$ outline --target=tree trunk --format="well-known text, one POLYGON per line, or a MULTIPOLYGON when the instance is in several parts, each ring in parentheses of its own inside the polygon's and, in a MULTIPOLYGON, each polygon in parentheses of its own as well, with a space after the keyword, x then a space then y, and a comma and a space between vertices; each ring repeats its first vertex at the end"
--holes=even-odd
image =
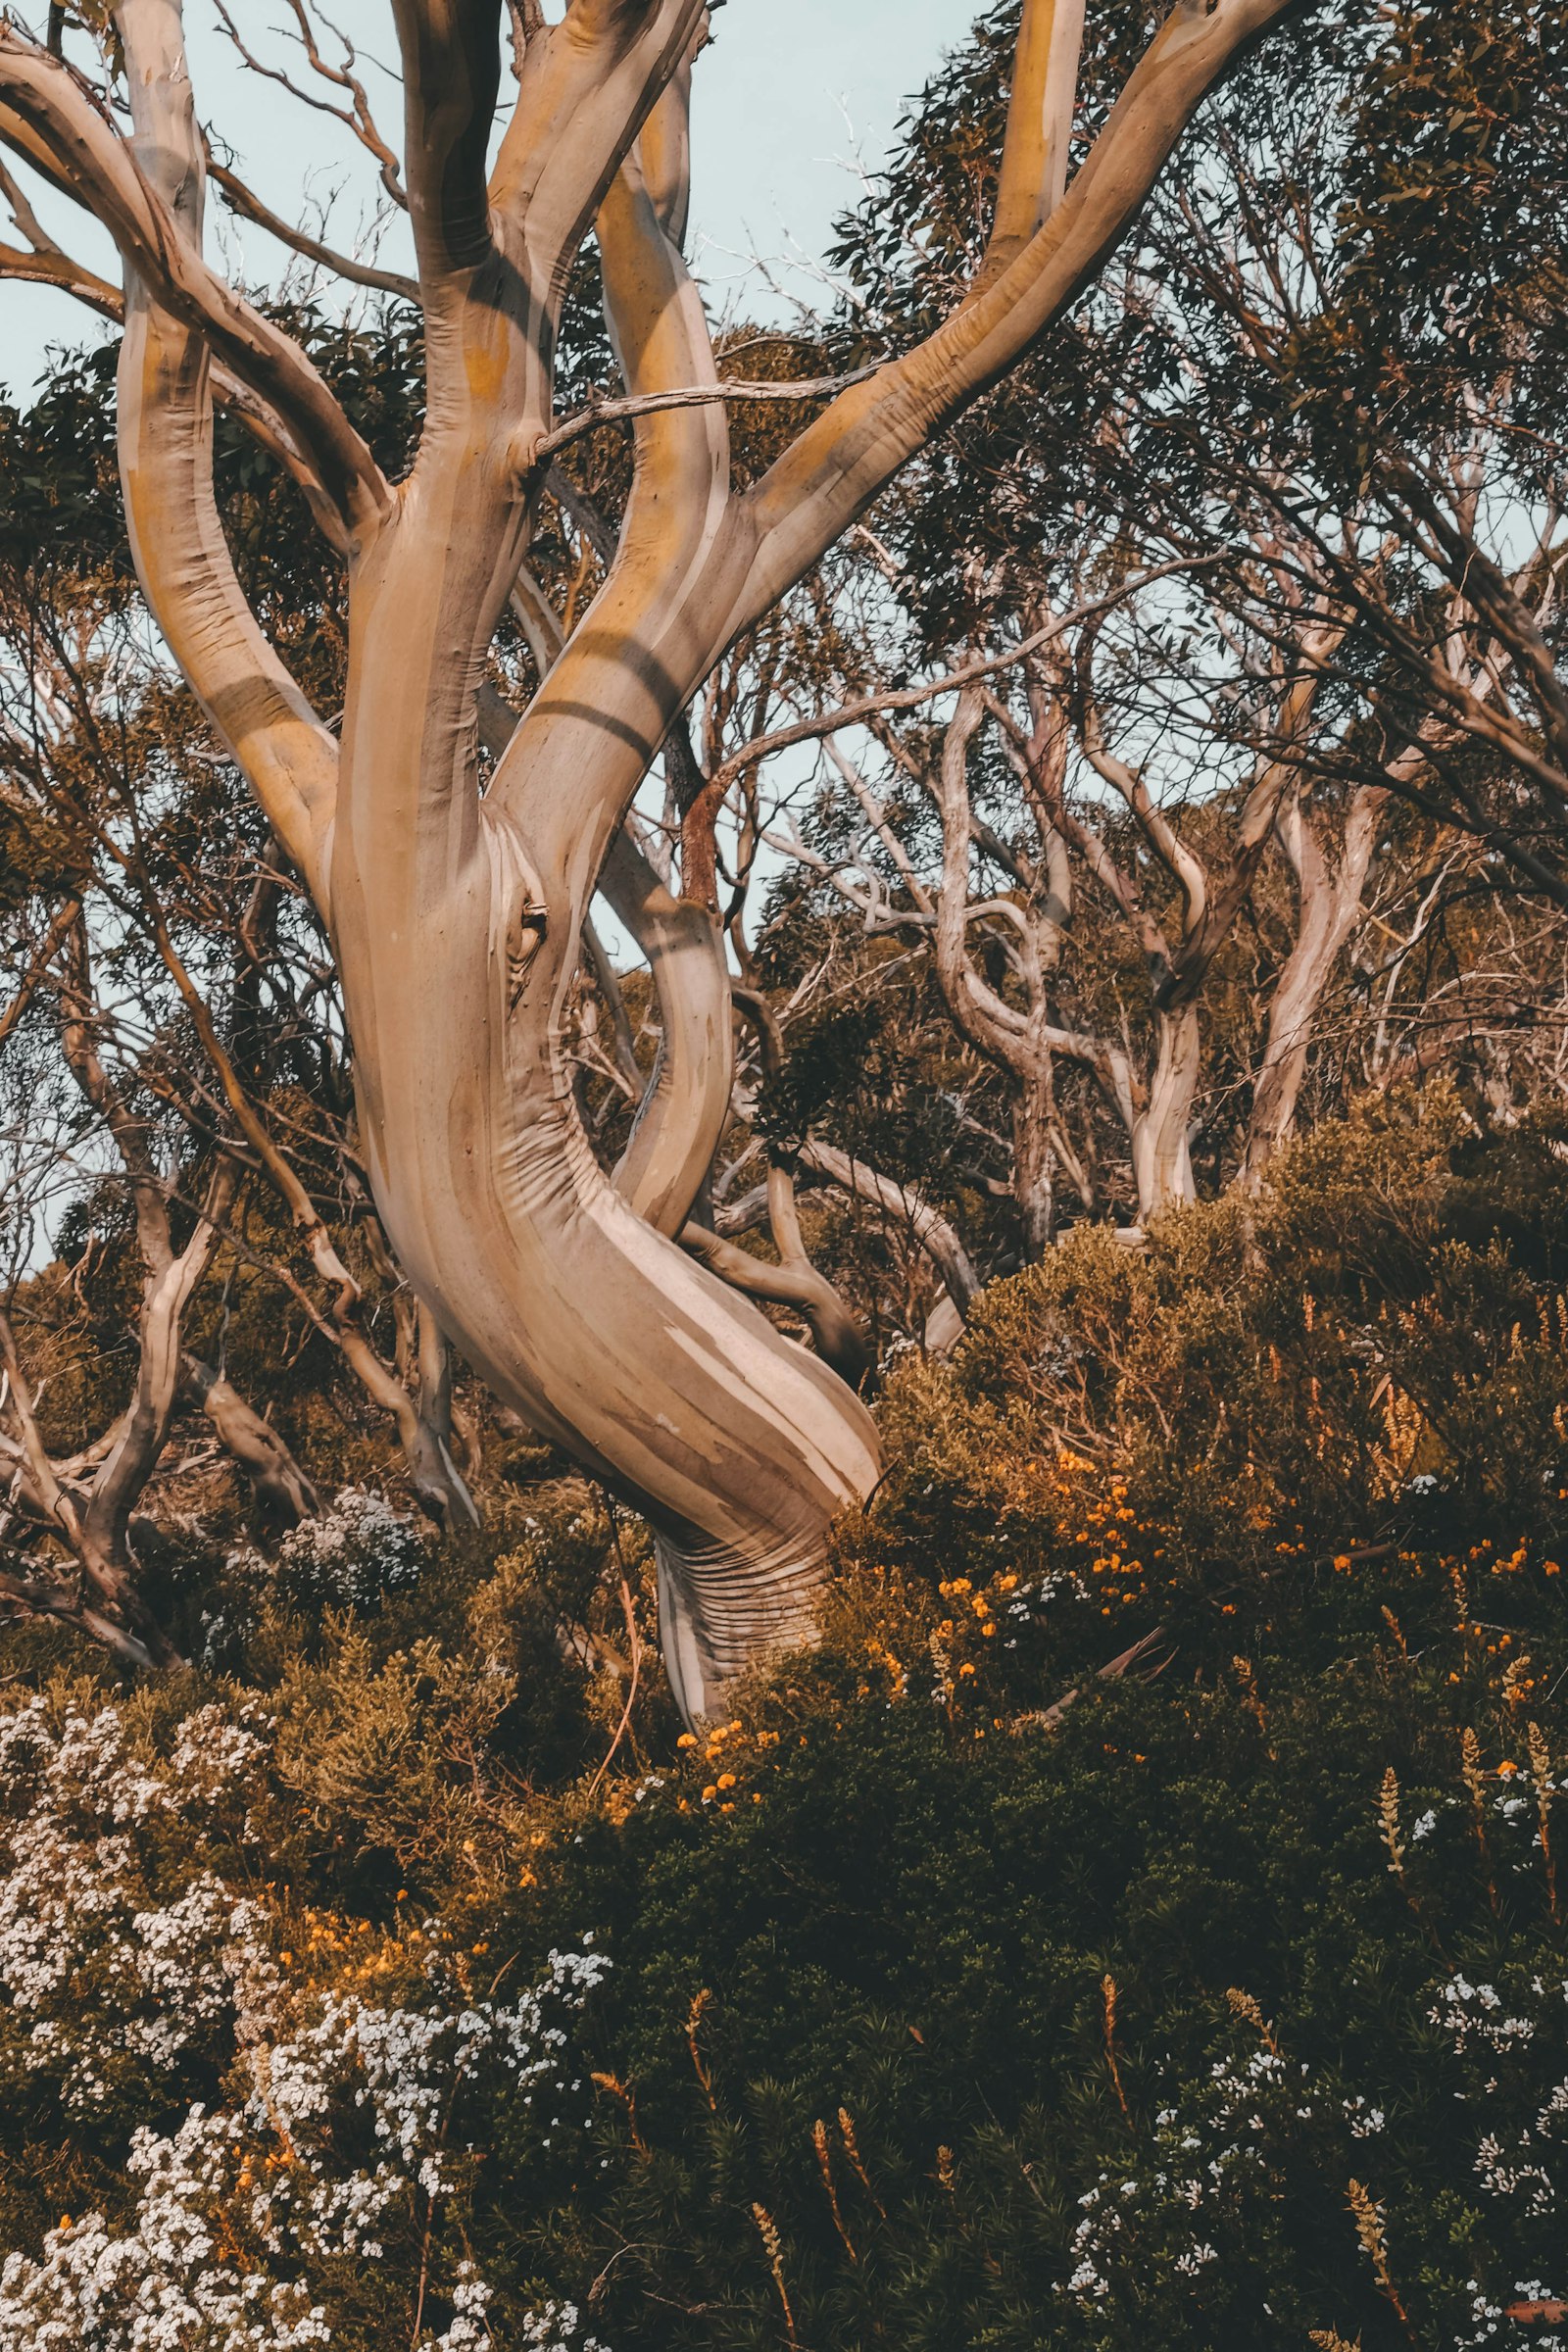
POLYGON ((1054 1190, 1055 1152, 1053 1137, 1055 1120, 1054 1081, 1049 1054, 1036 1071, 1020 1078, 1013 1102, 1013 1193, 1019 1215, 1021 1245, 1025 1264, 1038 1264, 1053 1246, 1054 1235, 1054 1190))
POLYGON ((281 1437, 248 1403, 220 1373, 187 1353, 182 1359, 185 1384, 213 1425, 222 1446, 244 1472, 250 1484, 254 1513, 259 1524, 270 1531, 286 1531, 305 1519, 320 1515, 319 1494, 281 1437))
POLYGON ((1156 1049, 1154 1068, 1145 1103, 1135 1111, 1131 1133, 1140 1223, 1144 1223, 1166 1207, 1193 1201, 1197 1197, 1190 1151, 1190 1127, 1201 1061, 1201 1032, 1198 1006, 1189 1003, 1169 1012, 1156 1011, 1156 1049))
POLYGON ((1254 1088, 1244 1174, 1248 1189, 1256 1193, 1272 1158, 1292 1135, 1322 999, 1337 963, 1359 917, 1367 873, 1379 840, 1389 794, 1383 787, 1364 787, 1354 795, 1336 867, 1310 816, 1296 799, 1282 817, 1279 836, 1296 873, 1298 893, 1298 925, 1296 943, 1283 968, 1270 1005, 1263 1055, 1254 1088))
MULTIPOLYGON (((501 70, 493 11, 398 2, 408 198, 425 320, 426 419, 414 471, 395 489, 305 356, 200 264, 203 157, 174 0, 118 0, 140 178, 115 177, 112 222, 132 273, 120 376, 122 474, 137 570, 177 661, 239 760, 332 930, 352 1036, 364 1151, 389 1240, 446 1335, 506 1401, 649 1518, 659 1543, 665 1661, 688 1721, 722 1705, 725 1683, 763 1652, 809 1637, 833 1514, 875 1485, 880 1460, 870 1416, 844 1384, 638 1216, 599 1169, 576 1112, 563 1033, 583 925, 609 851, 666 735, 726 648, 779 600, 948 420, 1004 374, 1075 298, 1127 228, 1198 103, 1289 0, 1180 0, 1134 72, 1057 219, 911 352, 839 393, 754 486, 734 484, 721 399, 642 414, 633 487, 609 578, 481 793, 474 692, 526 553, 551 452, 554 351, 572 260, 594 219, 614 343, 629 397, 717 390, 718 372, 699 297, 683 266, 689 66, 708 29, 703 0, 591 0, 535 35, 489 172, 501 70), (278 406, 299 477, 350 560, 350 661, 340 748, 311 710, 243 602, 212 497, 209 338, 278 406)), ((0 31, 8 97, 99 157, 115 133, 56 66, 48 74, 0 31)), ((1032 134, 1013 144, 1008 174, 1035 178, 1040 223, 1059 191, 1056 169, 1032 134)))

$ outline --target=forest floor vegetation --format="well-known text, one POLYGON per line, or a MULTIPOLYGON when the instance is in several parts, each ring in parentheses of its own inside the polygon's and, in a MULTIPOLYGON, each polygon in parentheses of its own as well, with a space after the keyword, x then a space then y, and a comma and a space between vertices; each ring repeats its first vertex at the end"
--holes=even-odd
POLYGON ((651 1552, 640 1526, 524 1445, 485 1535, 434 1540, 362 1485, 278 1545, 194 1530, 160 1562, 192 1667, 135 1679, 57 1627, 10 1632, 0 1708, 0 2334, 8 2352, 191 2347, 803 2352, 1362 2346, 1568 2345, 1561 2196, 1568 2191, 1568 1146, 1545 1120, 1481 1139, 1441 1085, 1320 1129, 1284 1159, 1265 1197, 1180 1210, 1139 1251, 1093 1228, 983 1295, 953 1359, 894 1362, 878 1408, 889 1470, 866 1509, 841 1523, 822 1647, 753 1676, 724 1721, 682 1735, 655 1663, 651 1552))

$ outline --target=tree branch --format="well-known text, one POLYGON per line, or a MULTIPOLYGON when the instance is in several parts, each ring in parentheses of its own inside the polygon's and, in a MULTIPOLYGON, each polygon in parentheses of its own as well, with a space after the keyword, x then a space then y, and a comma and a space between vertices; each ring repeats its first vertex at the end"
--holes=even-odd
MULTIPOLYGON (((0 24, 0 134, 12 114, 27 124, 46 150, 57 172, 74 186, 150 294, 277 410, 316 464, 330 494, 350 515, 368 522, 385 510, 391 495, 368 447, 302 350, 213 271, 179 226, 174 213, 71 69, 9 26, 0 24)), ((146 24, 149 0, 123 0, 119 14, 123 27, 148 50, 159 45, 146 24)), ((181 141, 183 165, 175 199, 191 210, 190 164, 181 141)), ((145 85, 131 74, 132 98, 147 113, 145 85)))

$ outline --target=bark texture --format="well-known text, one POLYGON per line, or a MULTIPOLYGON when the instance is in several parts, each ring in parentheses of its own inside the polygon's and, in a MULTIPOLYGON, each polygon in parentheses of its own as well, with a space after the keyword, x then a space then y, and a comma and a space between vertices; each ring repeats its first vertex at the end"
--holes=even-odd
MULTIPOLYGON (((388 1240, 443 1333, 506 1401, 651 1520, 659 1538, 666 1664, 689 1720, 721 1706, 725 1683, 762 1651, 808 1638, 832 1516, 878 1477, 875 1431, 852 1390, 672 1241, 703 1142, 652 1104, 618 1186, 597 1165, 576 1112, 562 1034, 589 906, 642 779, 712 664, 828 548, 918 450, 1057 318, 1123 235, 1203 94, 1290 0, 1177 0, 1070 185, 1064 156, 1081 24, 1068 0, 1024 0, 1017 113, 1008 140, 997 239, 969 294, 923 344, 838 394, 751 489, 736 488, 713 350, 681 252, 687 198, 687 88, 708 23, 702 0, 573 0, 560 24, 527 19, 514 104, 487 176, 500 92, 502 0, 391 0, 406 93, 405 175, 426 330, 427 422, 411 476, 393 488, 303 353, 215 275, 201 255, 204 161, 175 0, 118 0, 133 135, 127 144, 66 66, 12 27, 0 28, 0 134, 43 155, 117 237, 128 278, 120 386, 122 476, 136 566, 168 643, 329 921, 353 1033, 363 1147, 388 1240), (517 585, 548 472, 556 333, 570 262, 593 223, 625 392, 637 406, 635 483, 606 582, 481 788, 475 699, 494 631, 517 585), (340 744, 310 709, 243 602, 217 516, 211 467, 215 359, 248 390, 349 566, 350 663, 340 744)), ((674 1035, 669 1052, 722 1053, 719 1024, 674 1035)), ((669 1100, 728 1098, 688 1070, 669 1100)))

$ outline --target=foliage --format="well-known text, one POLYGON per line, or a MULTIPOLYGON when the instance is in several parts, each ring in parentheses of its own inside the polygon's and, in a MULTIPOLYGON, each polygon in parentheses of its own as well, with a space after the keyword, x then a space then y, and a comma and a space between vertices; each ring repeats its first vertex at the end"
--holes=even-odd
MULTIPOLYGON (((1495 860, 1560 887, 1560 807, 1522 785, 1548 732, 1564 625, 1552 584, 1561 449, 1562 9, 1323 4, 1298 18, 1294 71, 1262 53, 1226 87, 1188 143, 1199 164, 1156 199, 1121 263, 868 516, 850 554, 726 658, 700 715, 710 769, 784 716, 1028 630, 1167 549, 1200 578, 1084 635, 1068 700, 1102 692, 1175 776, 1182 841, 1219 878, 1283 607, 1323 595, 1353 607, 1297 783, 1328 837, 1365 774, 1427 717, 1433 649, 1448 648, 1443 517, 1548 513, 1539 576, 1485 644, 1490 681, 1545 679, 1512 754, 1444 743, 1421 787, 1389 817, 1347 983, 1317 1025, 1298 1141, 1254 1197, 1224 1190, 1244 1144, 1269 992, 1303 926, 1303 891, 1271 850, 1206 985, 1195 1158, 1211 1199, 1118 1233, 1130 1205, 1106 1064, 1061 1071, 1055 1112, 1079 1141, 1082 1216, 1027 1265, 1006 1076, 951 1018, 925 951, 936 917, 848 918, 821 881, 835 866, 881 881, 941 861, 931 706, 874 737, 888 751, 887 827, 820 793, 788 872, 755 860, 766 811, 748 773, 725 921, 747 982, 788 1020, 781 1065, 743 1070, 713 1213, 798 1175, 811 1254, 873 1332, 886 1477, 837 1532, 822 1643, 753 1677, 727 1720, 680 1737, 657 1661, 658 1570, 649 1535, 464 1379, 483 1528, 436 1535, 389 1489, 382 1404, 343 1370, 367 1331, 402 1395, 419 1382, 411 1296, 371 1216, 326 941, 137 606, 115 490, 112 358, 65 359, 26 414, 0 412, 0 592, 8 646, 0 880, 10 1030, 0 1135, 20 1171, 0 1231, 42 1443, 78 1483, 112 1445, 132 1389, 138 1152, 168 1199, 177 1243, 226 1102, 246 1088, 351 1273, 333 1304, 312 1280, 296 1209, 245 1165, 213 1278, 179 1340, 252 1403, 336 1502, 282 1537, 240 1499, 187 1394, 134 1563, 159 1623, 191 1663, 136 1685, 59 1623, 9 1623, 0 1688, 0 2343, 21 2352, 1205 2352, 1210 2347, 1568 2345, 1568 1144, 1560 1053, 1561 927, 1527 918, 1495 860), (989 1282, 946 1361, 920 1348, 932 1273, 894 1212, 804 1191, 814 1139, 951 1217, 989 1282), (74 1017, 55 917, 84 896, 83 1026, 112 1069, 133 1149, 117 1173, 96 1120, 57 1067, 74 1017), (198 1035, 168 948, 191 970, 228 1068, 198 1035)), ((1017 1, 987 9, 844 229, 839 317, 800 338, 727 336, 749 375, 858 367, 926 333, 982 253, 1017 1)), ((220 415, 217 481, 245 592, 323 711, 341 706, 347 636, 338 560, 308 529, 295 488, 220 415)), ((421 422, 421 330, 406 306, 345 321, 306 303, 274 304, 382 462, 401 473, 421 422)), ((1007 937, 1050 877, 993 740, 971 761, 976 971, 1018 1013, 1007 937)), ((604 576, 602 531, 623 509, 630 438, 617 426, 573 441, 532 548, 542 587, 569 630, 604 576)), ((654 1057, 659 1009, 642 975, 580 985, 568 1014, 594 1148, 614 1161, 654 1057)), ((1144 935, 1101 917, 1067 932, 1053 1014, 1150 1061, 1161 1001, 1144 935)), ((615 380, 585 254, 566 295, 564 411, 615 380)), ((1100 120, 1154 11, 1096 11, 1079 134, 1100 120)), ((1089 786, 1106 848, 1167 923, 1188 887, 1089 786)), ((804 412, 737 411, 736 466, 757 475, 804 412)), ((537 659, 505 624, 492 681, 519 701, 537 659)))
POLYGON ((0 1893, 1 2330, 7 2343, 368 2346, 392 2328, 443 2352, 492 2345, 1098 2347, 1500 2345, 1562 2295, 1560 2213, 1568 2109, 1568 1742, 1561 1292, 1568 1190, 1549 1124, 1481 1141, 1443 1088, 1318 1131, 1286 1158, 1267 1197, 1177 1213, 1137 1252, 1092 1229, 984 1296, 951 1364, 906 1357, 881 1403, 889 1477, 841 1534, 823 1648, 753 1679, 728 1722, 675 1742, 662 1700, 615 1742, 623 1686, 602 1661, 618 1579, 647 1612, 652 1563, 575 1482, 537 1485, 511 1547, 425 1540, 361 1492, 273 1556, 233 1548, 203 1571, 231 1615, 221 1665, 129 1691, 51 1668, 44 1635, 4 1694, 0 1893))

